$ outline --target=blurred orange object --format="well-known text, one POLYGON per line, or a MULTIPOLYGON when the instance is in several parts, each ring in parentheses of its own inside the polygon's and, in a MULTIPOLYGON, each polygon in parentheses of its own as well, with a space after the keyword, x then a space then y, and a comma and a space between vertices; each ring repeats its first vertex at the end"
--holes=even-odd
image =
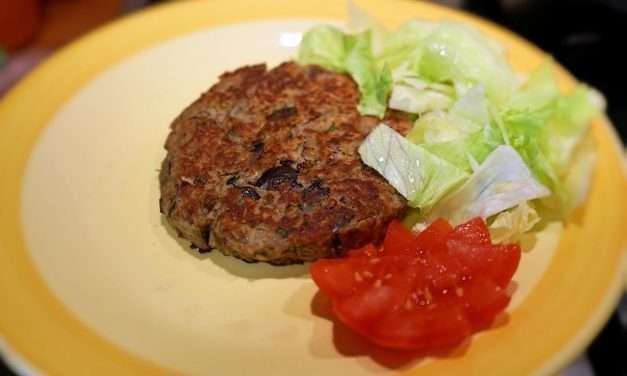
POLYGON ((30 41, 39 28, 41 21, 41 5, 39 0, 0 0, 0 47, 10 51, 15 50, 30 41))
MULTIPOLYGON (((124 8, 124 0, 47 0, 41 2, 43 5, 42 15, 43 13, 41 28, 35 38, 31 43, 32 47, 52 49, 58 48, 91 30, 119 16, 122 12, 124 8)), ((1 3, 8 0, 0 0, 1 3)))

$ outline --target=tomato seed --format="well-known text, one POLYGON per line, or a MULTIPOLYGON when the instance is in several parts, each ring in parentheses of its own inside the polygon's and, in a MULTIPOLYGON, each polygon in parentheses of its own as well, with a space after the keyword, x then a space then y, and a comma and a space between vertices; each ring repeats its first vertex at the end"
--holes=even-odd
POLYGON ((358 272, 354 272, 354 279, 358 282, 362 282, 363 280, 363 279, 360 273, 358 272))

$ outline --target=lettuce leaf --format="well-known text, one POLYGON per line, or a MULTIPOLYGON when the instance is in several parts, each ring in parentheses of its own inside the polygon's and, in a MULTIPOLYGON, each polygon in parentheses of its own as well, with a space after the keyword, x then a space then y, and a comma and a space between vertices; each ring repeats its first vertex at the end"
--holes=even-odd
POLYGON ((375 57, 379 65, 385 64, 391 69, 395 77, 402 76, 407 74, 415 76, 419 74, 419 66, 423 49, 423 40, 437 27, 437 23, 424 20, 411 20, 401 25, 396 31, 387 32, 381 44, 380 51, 375 52, 375 57))
POLYGON ((390 70, 385 66, 378 67, 372 55, 371 40, 371 30, 355 34, 347 34, 334 27, 324 25, 315 27, 306 32, 302 40, 297 61, 303 64, 316 64, 333 71, 349 73, 359 86, 361 96, 358 108, 359 112, 364 115, 372 115, 382 118, 386 110, 389 96, 392 89, 392 78, 390 70))
POLYGON ((418 114, 438 110, 444 110, 450 108, 453 103, 452 93, 449 87, 431 83, 416 78, 411 80, 407 79, 393 85, 389 103, 390 108, 406 112, 418 114))
MULTIPOLYGON (((561 96, 550 62, 546 62, 533 72, 524 86, 517 92, 501 107, 500 114, 503 125, 506 142, 516 149, 539 180, 554 193, 542 202, 545 206, 559 211, 563 217, 567 215, 575 200, 573 188, 565 186, 565 179, 573 160, 573 151, 581 141, 592 120, 603 110, 604 102, 601 96, 592 89, 579 85, 572 92, 561 96)), ((583 180, 589 173, 580 175, 583 180)), ((578 184, 587 185, 581 179, 578 184)))
POLYGON ((534 207, 530 202, 522 202, 517 206, 509 210, 504 211, 496 215, 489 227, 489 229, 493 243, 512 243, 520 241, 521 235, 530 230, 540 221, 540 217, 534 207))
POLYGON ((423 40, 423 51, 421 56, 420 69, 421 75, 428 79, 438 82, 453 82, 460 95, 476 84, 482 84, 485 88, 487 96, 495 103, 502 103, 515 91, 518 85, 518 80, 507 62, 500 46, 477 30, 460 23, 443 21, 423 40))
POLYGON ((388 98, 392 92, 390 107, 412 113, 421 113, 441 109, 448 109, 457 95, 462 95, 476 84, 482 84, 491 100, 500 102, 516 89, 517 80, 506 62, 500 47, 476 30, 458 23, 449 22, 409 21, 395 31, 389 32, 363 11, 349 3, 350 26, 359 33, 349 34, 331 26, 317 26, 304 34, 299 51, 298 62, 305 64, 317 64, 334 71, 348 72, 359 85, 361 96, 359 110, 363 115, 375 115, 381 118, 388 103, 388 98))
POLYGON ((448 219, 453 224, 459 224, 475 217, 481 217, 485 219, 521 203, 547 196, 551 192, 536 180, 517 152, 510 146, 501 145, 496 148, 458 190, 452 193, 436 204, 429 215, 431 221, 439 217, 448 219))
POLYGON ((389 36, 389 31, 373 17, 364 10, 358 6, 353 1, 349 0, 346 2, 347 6, 347 28, 353 33, 358 33, 370 30, 371 34, 371 40, 372 52, 375 54, 379 53, 382 49, 384 41, 389 36))
POLYGON ((544 141, 546 141, 543 145, 547 156, 556 170, 559 176, 563 176, 566 174, 573 156, 573 151, 578 144, 583 138, 584 134, 589 127, 590 122, 604 110, 604 101, 600 95, 592 89, 580 84, 571 93, 560 97, 555 101, 553 110, 547 126, 541 136, 544 141))
MULTIPOLYGON (((425 216, 432 207, 455 216, 465 216, 464 210, 479 211, 484 215, 495 215, 494 208, 500 207, 502 211, 530 200, 540 199, 542 206, 555 210, 564 217, 585 198, 589 180, 594 167, 594 149, 587 146, 589 124, 604 108, 603 96, 583 84, 566 94, 561 93, 553 71, 553 62, 548 60, 532 73, 522 86, 505 58, 503 50, 497 43, 477 30, 463 24, 446 21, 411 20, 395 30, 388 30, 365 12, 349 1, 349 34, 330 26, 317 26, 304 35, 297 60, 304 64, 317 64, 334 71, 348 73, 357 82, 360 92, 359 113, 383 118, 388 108, 405 112, 417 119, 405 142, 392 130, 379 127, 360 148, 363 160, 377 170, 425 216), (489 194, 490 198, 478 197, 480 208, 461 201, 457 210, 444 206, 450 199, 449 191, 472 174, 466 185, 492 187, 484 180, 491 175, 482 167, 488 160, 496 167, 492 173, 497 180, 508 176, 491 157, 498 150, 520 172, 530 173, 519 182, 518 190, 508 196, 489 194), (538 197, 526 198, 530 188, 538 197), (431 180, 444 184, 439 187, 432 185, 431 180)), ((471 196, 476 192, 469 188, 465 195, 471 196)))
POLYGON ((564 183, 567 200, 564 204, 566 214, 580 206, 585 202, 592 183, 592 177, 597 161, 596 145, 589 129, 575 148, 570 162, 568 171, 564 177, 564 183))
POLYGON ((358 84, 361 95, 357 110, 364 115, 372 115, 381 118, 384 116, 387 107, 388 97, 392 88, 392 80, 391 73, 386 66, 378 68, 372 58, 369 35, 370 31, 357 35, 350 49, 346 59, 346 70, 358 84))
POLYGON ((346 59, 349 51, 349 46, 354 43, 355 37, 347 35, 340 30, 334 27, 325 25, 320 25, 312 28, 305 33, 301 41, 297 58, 298 62, 304 64, 315 64, 327 69, 334 71, 345 72, 346 59))
POLYGON ((422 146, 434 154, 446 160, 465 171, 471 172, 476 165, 484 161, 488 154, 503 142, 499 129, 492 126, 488 103, 482 86, 476 85, 468 91, 455 102, 449 112, 433 111, 419 118, 415 123, 407 138, 414 143, 422 146))
POLYGON ((402 195, 408 200, 410 206, 427 210, 468 176, 465 172, 444 160, 430 153, 422 147, 413 144, 401 135, 381 122, 369 135, 359 148, 359 152, 363 162, 377 171, 402 195))

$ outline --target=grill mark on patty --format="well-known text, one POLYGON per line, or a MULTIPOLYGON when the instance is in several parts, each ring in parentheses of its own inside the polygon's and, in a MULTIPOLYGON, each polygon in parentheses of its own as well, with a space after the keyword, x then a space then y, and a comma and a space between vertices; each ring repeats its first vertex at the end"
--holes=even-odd
POLYGON ((242 197, 252 198, 252 199, 256 200, 260 199, 260 195, 257 192, 254 187, 248 186, 241 186, 236 188, 240 189, 240 190, 242 197))
POLYGON ((207 227, 201 230, 201 236, 205 243, 205 244, 209 244, 210 236, 211 231, 209 227, 207 227))
POLYGON ((270 190, 276 190, 284 183, 288 183, 292 186, 300 186, 297 180, 298 178, 298 171, 286 164, 283 164, 266 170, 256 182, 254 186, 270 190))
POLYGON ((239 176, 238 175, 234 175, 227 179, 226 183, 227 185, 231 185, 235 186, 239 178, 239 176))
POLYGON ((257 141, 251 146, 250 151, 250 152, 258 158, 259 157, 260 157, 264 150, 264 143, 261 141, 257 141))
POLYGON ((298 110, 294 107, 284 107, 274 111, 269 115, 265 118, 269 121, 275 121, 284 120, 297 114, 298 110))
POLYGON ((321 179, 316 179, 303 191, 302 198, 303 202, 309 205, 315 204, 327 196, 328 196, 330 191, 328 187, 323 187, 321 179))

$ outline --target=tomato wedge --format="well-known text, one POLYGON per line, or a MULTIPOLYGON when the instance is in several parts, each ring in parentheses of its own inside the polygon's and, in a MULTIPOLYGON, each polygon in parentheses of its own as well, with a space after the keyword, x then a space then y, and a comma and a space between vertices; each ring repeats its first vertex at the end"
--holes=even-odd
POLYGON ((311 267, 311 276, 321 291, 330 297, 333 311, 340 321, 372 342, 387 348, 427 351, 453 347, 475 332, 488 327, 497 315, 505 309, 510 300, 506 288, 518 266, 521 254, 519 245, 493 245, 484 220, 477 218, 453 228, 446 220, 438 219, 419 234, 406 229, 399 221, 391 221, 382 245, 378 247, 370 244, 362 248, 349 251, 345 258, 317 260, 311 267))

